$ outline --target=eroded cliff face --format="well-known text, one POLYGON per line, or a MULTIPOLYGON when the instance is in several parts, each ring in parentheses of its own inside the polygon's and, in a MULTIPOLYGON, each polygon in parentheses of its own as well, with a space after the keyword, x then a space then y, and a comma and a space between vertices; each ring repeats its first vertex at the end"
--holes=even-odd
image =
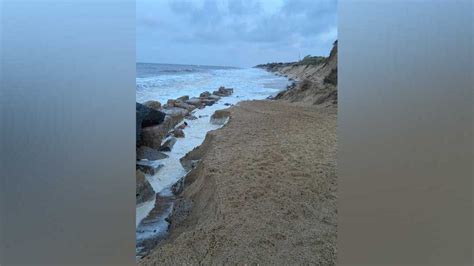
POLYGON ((332 106, 337 104, 337 41, 335 41, 329 56, 317 64, 286 63, 274 64, 269 64, 257 66, 272 72, 275 72, 279 74, 295 80, 294 85, 289 87, 286 91, 281 92, 274 98, 293 102, 297 102, 302 104, 328 106, 332 106))

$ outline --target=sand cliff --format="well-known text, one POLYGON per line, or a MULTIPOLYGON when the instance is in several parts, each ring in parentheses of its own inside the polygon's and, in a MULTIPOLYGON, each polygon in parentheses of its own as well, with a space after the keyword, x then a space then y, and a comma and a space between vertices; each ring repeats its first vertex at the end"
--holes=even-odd
POLYGON ((332 49, 328 57, 323 59, 320 63, 306 64, 304 62, 286 63, 273 63, 260 65, 256 66, 295 80, 295 84, 276 96, 276 99, 286 100, 303 104, 328 106, 337 104, 337 41, 335 41, 332 49))

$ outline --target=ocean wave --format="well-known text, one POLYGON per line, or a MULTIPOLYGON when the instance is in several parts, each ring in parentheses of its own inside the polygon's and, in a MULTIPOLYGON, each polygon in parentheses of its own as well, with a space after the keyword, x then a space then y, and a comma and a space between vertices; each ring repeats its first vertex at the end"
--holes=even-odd
POLYGON ((190 68, 186 68, 184 69, 167 69, 159 71, 159 73, 172 73, 189 72, 197 72, 198 70, 190 68))

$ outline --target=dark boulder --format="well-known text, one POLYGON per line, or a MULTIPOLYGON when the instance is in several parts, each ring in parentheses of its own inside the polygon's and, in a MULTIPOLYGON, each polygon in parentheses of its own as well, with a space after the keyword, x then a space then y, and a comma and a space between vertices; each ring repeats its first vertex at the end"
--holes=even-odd
POLYGON ((137 143, 139 143, 141 139, 141 130, 143 127, 147 127, 151 126, 158 125, 163 122, 165 117, 165 113, 156 110, 148 107, 139 103, 136 103, 136 139, 137 143))

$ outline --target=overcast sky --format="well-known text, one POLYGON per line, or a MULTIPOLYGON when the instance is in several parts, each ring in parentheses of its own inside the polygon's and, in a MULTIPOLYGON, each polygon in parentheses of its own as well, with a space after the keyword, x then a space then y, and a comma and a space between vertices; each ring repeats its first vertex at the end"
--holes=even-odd
POLYGON ((136 50, 136 58, 137 62, 213 65, 247 67, 266 62, 282 62, 295 61, 308 54, 327 56, 337 36, 337 5, 335 0, 182 0, 137 0, 136 9, 136 50))

